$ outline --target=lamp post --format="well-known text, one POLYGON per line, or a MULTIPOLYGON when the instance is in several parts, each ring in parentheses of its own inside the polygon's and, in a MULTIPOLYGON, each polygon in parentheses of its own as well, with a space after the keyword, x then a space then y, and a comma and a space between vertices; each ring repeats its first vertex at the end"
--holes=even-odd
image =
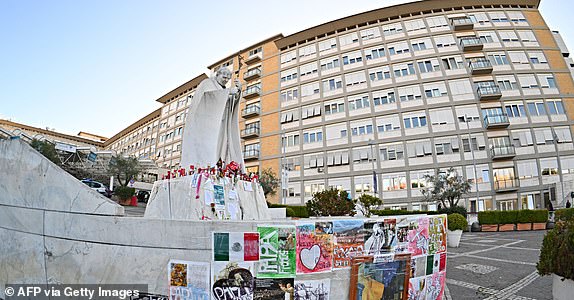
POLYGON ((561 164, 560 151, 558 147, 559 138, 554 130, 554 128, 551 128, 553 139, 553 143, 555 146, 555 148, 557 155, 558 162, 557 165, 559 173, 559 178, 561 186, 561 193, 562 197, 560 203, 563 203, 565 198, 564 191, 563 175, 562 168, 561 164))
POLYGON ((375 144, 375 142, 371 139, 370 138, 368 145, 370 146, 371 158, 372 167, 373 177, 373 187, 375 196, 378 197, 378 191, 376 173, 375 169, 374 154, 373 148, 375 144))
POLYGON ((478 176, 477 172, 475 156, 471 140, 471 133, 469 123, 470 122, 468 118, 467 114, 465 114, 464 117, 467 129, 468 137, 468 142, 472 157, 473 166, 474 172, 474 178, 476 194, 476 200, 477 210, 479 206, 480 208, 479 199, 478 178, 476 177, 478 176))

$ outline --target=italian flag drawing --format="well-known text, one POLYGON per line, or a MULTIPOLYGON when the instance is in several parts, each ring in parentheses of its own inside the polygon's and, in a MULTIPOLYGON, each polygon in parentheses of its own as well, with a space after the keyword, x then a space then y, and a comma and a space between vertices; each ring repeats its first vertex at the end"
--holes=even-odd
POLYGON ((213 232, 213 261, 259 261, 259 233, 255 232, 240 232, 236 233, 224 232, 213 232))

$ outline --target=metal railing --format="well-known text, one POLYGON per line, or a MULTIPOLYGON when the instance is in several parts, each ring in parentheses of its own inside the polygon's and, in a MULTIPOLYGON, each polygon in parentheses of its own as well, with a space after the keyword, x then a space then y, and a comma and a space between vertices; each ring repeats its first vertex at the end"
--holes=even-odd
POLYGON ((261 74, 261 69, 259 68, 254 68, 256 69, 252 69, 244 73, 244 76, 243 74, 244 79, 251 78, 251 77, 260 76, 261 74))
POLYGON ((255 115, 255 114, 259 115, 260 113, 260 107, 258 106, 249 106, 242 110, 242 116, 255 115))
POLYGON ((491 126, 509 125, 509 119, 506 113, 503 113, 499 115, 488 115, 484 117, 484 123, 487 128, 491 126))
POLYGON ((460 38, 460 43, 463 47, 482 46, 483 46, 483 41, 478 37, 467 37, 463 38, 460 38))
POLYGON ((500 89, 498 85, 494 84, 493 85, 483 86, 478 86, 477 91, 479 98, 484 98, 502 96, 501 90, 500 89))
POLYGON ((513 145, 506 145, 508 146, 494 147, 490 149, 491 157, 494 158, 506 157, 510 156, 514 156, 516 155, 515 148, 513 145))
POLYGON ((252 149, 251 150, 247 150, 243 151, 243 155, 244 159, 254 158, 258 158, 260 154, 260 150, 252 149))
POLYGON ((481 59, 470 60, 469 62, 469 66, 472 72, 473 71, 492 70, 493 67, 491 63, 488 59, 484 58, 479 58, 481 59))
POLYGON ((516 178, 510 178, 512 179, 498 180, 494 181, 494 189, 497 191, 518 189, 520 185, 519 184, 519 180, 516 178))
POLYGON ((250 128, 243 129, 241 132, 241 136, 245 136, 258 135, 260 134, 260 127, 248 127, 250 128))

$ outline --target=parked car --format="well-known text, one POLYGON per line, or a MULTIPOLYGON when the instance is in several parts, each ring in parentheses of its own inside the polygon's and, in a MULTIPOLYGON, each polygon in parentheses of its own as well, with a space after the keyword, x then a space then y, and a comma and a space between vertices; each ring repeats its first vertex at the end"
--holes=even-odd
POLYGON ((92 189, 96 191, 106 197, 111 198, 112 194, 112 192, 108 187, 103 184, 99 182, 88 179, 85 179, 81 181, 92 189))
POLYGON ((147 203, 149 199, 150 195, 149 191, 141 190, 136 193, 136 195, 139 203, 140 202, 147 203))

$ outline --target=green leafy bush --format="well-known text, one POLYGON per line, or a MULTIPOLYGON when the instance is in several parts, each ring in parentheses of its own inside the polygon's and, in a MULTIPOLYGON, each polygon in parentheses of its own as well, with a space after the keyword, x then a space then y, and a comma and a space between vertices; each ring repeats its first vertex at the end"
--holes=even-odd
POLYGON ((517 223, 546 223, 548 219, 548 211, 546 210, 521 210, 517 212, 517 223))
POLYGON ((449 214, 457 213, 461 215, 466 218, 467 216, 467 210, 465 207, 459 206, 454 206, 452 207, 448 207, 442 208, 437 211, 439 212, 437 213, 451 215, 449 214))
POLYGON ((422 214, 430 214, 435 212, 419 211, 397 210, 386 209, 384 209, 386 210, 371 210, 372 215, 383 216, 403 215, 422 214))
POLYGON ((460 214, 456 213, 453 213, 447 216, 448 220, 448 228, 450 231, 461 230, 466 230, 468 226, 468 223, 466 218, 460 214))
POLYGON ((117 195, 120 200, 126 200, 131 198, 135 193, 135 188, 132 188, 124 186, 119 186, 114 189, 114 194, 117 195))
POLYGON ((573 219, 574 219, 574 208, 565 208, 563 209, 559 209, 555 211, 555 221, 560 221, 558 220, 565 221, 573 219))
POLYGON ((344 216, 348 215, 352 216, 356 213, 354 211, 356 200, 348 200, 348 192, 331 189, 315 193, 312 199, 305 204, 310 215, 317 216, 344 216))
POLYGON ((286 216, 289 217, 293 217, 295 214, 294 210, 292 208, 288 207, 286 207, 286 216))
POLYGON ((567 221, 558 221, 553 229, 546 234, 543 241, 539 261, 537 264, 537 270, 540 275, 546 275, 553 273, 571 280, 574 280, 574 218, 567 221))
POLYGON ((356 200, 360 206, 361 211, 365 217, 370 217, 373 211, 372 207, 377 206, 383 205, 383 201, 377 197, 365 194, 363 194, 356 200))
POLYGON ((498 214, 499 212, 499 224, 515 224, 517 223, 518 211, 510 210, 508 211, 497 211, 498 214))
POLYGON ((495 225, 499 224, 499 216, 498 211, 482 211, 478 213, 478 219, 480 224, 483 225, 495 225))

